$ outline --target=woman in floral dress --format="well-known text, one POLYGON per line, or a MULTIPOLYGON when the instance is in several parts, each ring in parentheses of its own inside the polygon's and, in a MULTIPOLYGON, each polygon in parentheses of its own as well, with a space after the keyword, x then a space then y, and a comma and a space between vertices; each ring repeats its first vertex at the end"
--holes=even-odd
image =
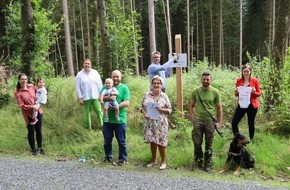
POLYGON ((144 116, 144 139, 145 143, 150 143, 152 158, 151 162, 146 167, 152 167, 157 164, 157 151, 158 149, 161 157, 161 164, 159 168, 161 170, 166 169, 166 148, 168 144, 168 125, 169 127, 168 116, 172 110, 170 101, 167 95, 161 91, 163 80, 162 82, 162 78, 157 75, 151 79, 152 90, 150 92, 146 92, 143 97, 142 101, 141 110, 144 116))

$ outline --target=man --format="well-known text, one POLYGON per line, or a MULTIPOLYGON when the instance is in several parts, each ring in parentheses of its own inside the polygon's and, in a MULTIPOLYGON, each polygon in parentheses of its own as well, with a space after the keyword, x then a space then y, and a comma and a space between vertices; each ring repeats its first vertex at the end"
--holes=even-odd
POLYGON ((91 107, 96 112, 98 121, 98 126, 102 126, 102 120, 103 114, 102 110, 101 105, 98 99, 99 97, 99 93, 102 87, 102 82, 101 78, 97 70, 91 68, 91 63, 90 59, 86 58, 83 63, 83 70, 79 71, 76 77, 76 90, 78 98, 79 104, 83 106, 84 108, 84 122, 83 124, 86 129, 91 129, 91 107))
MULTIPOLYGON (((115 97, 119 105, 119 116, 120 120, 117 120, 115 116, 115 109, 108 109, 108 122, 104 122, 102 129, 104 139, 105 161, 114 164, 113 159, 112 140, 115 135, 118 142, 119 152, 118 162, 117 165, 121 166, 127 163, 127 158, 126 135, 127 120, 126 111, 126 107, 129 107, 130 93, 128 87, 124 84, 121 83, 121 72, 118 70, 114 70, 111 75, 112 81, 113 79, 114 86, 119 92, 117 96, 104 96, 104 100, 111 100, 115 97)), ((104 85, 101 92, 107 87, 104 85)))
MULTIPOLYGON (((153 77, 153 76, 157 75, 161 77, 163 81, 163 84, 161 89, 164 93, 166 89, 166 76, 168 75, 168 71, 169 69, 174 63, 177 59, 177 57, 176 55, 171 59, 167 62, 162 65, 160 63, 160 59, 161 55, 160 52, 156 51, 153 51, 151 55, 151 61, 152 61, 148 68, 148 73, 150 81, 153 77)), ((151 85, 150 88, 151 89, 152 89, 151 85)))
POLYGON ((211 86, 211 74, 208 72, 204 72, 201 77, 201 81, 202 85, 195 89, 192 93, 191 100, 189 108, 189 116, 193 123, 192 137, 194 144, 194 152, 195 162, 198 168, 202 168, 204 163, 204 170, 208 173, 211 169, 212 157, 213 147, 213 143, 215 127, 220 129, 222 120, 222 108, 219 91, 215 88, 211 86), (203 136, 205 136, 205 151, 203 156, 202 144, 203 140, 203 136))

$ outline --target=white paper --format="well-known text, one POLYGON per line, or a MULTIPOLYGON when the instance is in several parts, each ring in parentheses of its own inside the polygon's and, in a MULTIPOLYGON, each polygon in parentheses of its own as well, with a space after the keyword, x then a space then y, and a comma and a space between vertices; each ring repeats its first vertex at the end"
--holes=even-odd
POLYGON ((238 102, 241 108, 248 108, 248 107, 250 104, 250 100, 252 89, 252 87, 247 87, 241 86, 239 87, 238 88, 239 96, 239 100, 238 102))
POLYGON ((147 114, 150 119, 159 119, 160 114, 158 110, 156 109, 159 105, 159 103, 155 102, 149 102, 146 104, 147 108, 147 114))

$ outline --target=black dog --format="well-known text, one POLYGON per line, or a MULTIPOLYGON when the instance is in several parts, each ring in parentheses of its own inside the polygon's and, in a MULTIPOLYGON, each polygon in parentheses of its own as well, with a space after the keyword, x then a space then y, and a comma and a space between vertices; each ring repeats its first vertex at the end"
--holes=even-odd
POLYGON ((235 172, 234 171, 234 175, 238 175, 241 167, 246 168, 253 168, 254 166, 255 160, 245 148, 245 146, 249 143, 244 135, 240 134, 235 134, 235 135, 230 145, 229 151, 228 153, 228 157, 225 164, 224 168, 219 172, 221 173, 225 173, 232 158, 238 165, 238 166, 235 172))

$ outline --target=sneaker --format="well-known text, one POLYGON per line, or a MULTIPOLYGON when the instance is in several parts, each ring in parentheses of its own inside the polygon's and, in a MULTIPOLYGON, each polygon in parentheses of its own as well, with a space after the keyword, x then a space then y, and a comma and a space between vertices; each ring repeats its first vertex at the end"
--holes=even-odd
POLYGON ((43 149, 42 148, 38 148, 38 150, 39 154, 44 155, 45 155, 45 153, 43 149))
POLYGON ((119 121, 121 120, 119 116, 116 116, 116 120, 119 121))
POLYGON ((38 119, 36 118, 31 122, 30 123, 31 125, 35 125, 37 123, 38 119))
POLYGON ((204 168, 205 173, 206 172, 210 172, 211 168, 212 167, 208 164, 206 164, 204 168))
POLYGON ((105 117, 104 122, 108 122, 108 117, 105 117))
POLYGON ((201 158, 197 159, 196 158, 193 165, 193 169, 202 169, 203 167, 203 159, 201 158))
POLYGON ((129 163, 125 160, 118 160, 120 161, 116 164, 119 166, 122 166, 127 164, 129 163))
POLYGON ((36 156, 37 154, 37 150, 35 149, 34 148, 31 152, 32 157, 33 156, 36 156))
POLYGON ((113 160, 112 158, 107 158, 102 162, 108 163, 112 165, 117 166, 117 165, 113 160))

